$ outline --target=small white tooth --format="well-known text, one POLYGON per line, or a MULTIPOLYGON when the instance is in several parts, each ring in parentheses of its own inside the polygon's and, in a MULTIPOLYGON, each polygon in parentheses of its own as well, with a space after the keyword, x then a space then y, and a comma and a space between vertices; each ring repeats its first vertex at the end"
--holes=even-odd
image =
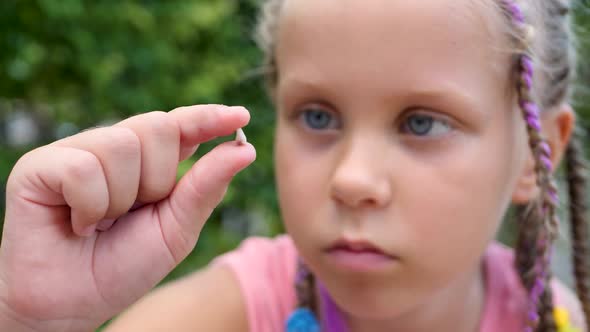
POLYGON ((236 132, 236 139, 239 143, 244 144, 248 141, 247 140, 246 136, 244 132, 240 127, 236 132))

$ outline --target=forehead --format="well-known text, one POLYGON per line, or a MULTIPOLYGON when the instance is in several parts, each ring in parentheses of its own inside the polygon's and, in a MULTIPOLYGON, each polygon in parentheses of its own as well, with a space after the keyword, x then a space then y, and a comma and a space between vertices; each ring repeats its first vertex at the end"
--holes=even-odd
POLYGON ((276 56, 279 69, 279 77, 301 74, 308 80, 319 80, 328 74, 334 78, 379 83, 379 78, 388 77, 387 85, 391 88, 395 77, 404 78, 404 84, 411 84, 409 77, 417 84, 439 78, 444 80, 457 79, 466 85, 477 79, 488 80, 490 84, 506 79, 509 57, 503 36, 497 26, 501 23, 499 12, 494 10, 491 0, 421 0, 417 1, 397 0, 285 0, 279 27, 276 56))

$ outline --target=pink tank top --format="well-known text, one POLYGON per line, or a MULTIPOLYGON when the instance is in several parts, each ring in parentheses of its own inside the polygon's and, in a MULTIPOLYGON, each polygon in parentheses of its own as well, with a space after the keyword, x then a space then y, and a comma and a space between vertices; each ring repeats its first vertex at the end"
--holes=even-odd
MULTIPOLYGON (((293 285, 295 276, 297 254, 295 246, 288 235, 282 235, 273 239, 258 237, 248 238, 235 250, 217 258, 214 262, 228 267, 234 272, 242 291, 245 302, 250 331, 263 332, 283 332, 285 321, 296 305, 296 297, 293 285)), ((479 332, 519 332, 523 330, 526 297, 513 266, 513 255, 511 249, 494 242, 485 253, 484 260, 486 275, 486 299, 479 332)), ((567 288, 555 280, 552 284, 556 303, 561 303, 560 299, 567 288)), ((579 307, 573 309, 579 312, 579 307)))

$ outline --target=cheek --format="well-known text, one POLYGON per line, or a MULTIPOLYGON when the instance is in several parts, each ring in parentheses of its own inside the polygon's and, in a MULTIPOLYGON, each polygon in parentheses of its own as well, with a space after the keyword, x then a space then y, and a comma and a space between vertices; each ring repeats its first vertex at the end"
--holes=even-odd
MULTIPOLYGON (((492 126, 489 131, 479 137, 467 140, 460 148, 455 149, 436 164, 417 164, 414 168, 414 179, 418 184, 405 183, 406 193, 402 201, 395 202, 408 215, 402 219, 410 220, 411 224, 407 231, 412 234, 406 237, 419 240, 409 244, 417 257, 429 257, 420 267, 429 270, 449 270, 449 262, 455 262, 452 268, 458 270, 472 268, 495 235, 504 214, 508 207, 516 179, 514 170, 520 161, 519 149, 515 148, 518 139, 508 131, 494 130, 492 126)), ((503 128, 512 128, 508 125, 503 128)))
POLYGON ((315 153, 305 149, 302 144, 297 144, 298 140, 296 133, 278 123, 275 138, 275 170, 278 194, 282 217, 286 228, 296 238, 300 229, 304 231, 313 220, 310 214, 321 213, 322 205, 327 194, 327 189, 325 182, 328 178, 325 168, 325 156, 320 152, 315 153))
POLYGON ((413 237, 426 240, 433 244, 434 248, 442 248, 456 245, 460 250, 480 249, 492 236, 499 222, 505 203, 504 190, 497 184, 504 180, 492 174, 485 172, 480 164, 478 170, 473 166, 466 165, 468 161, 458 166, 456 162, 449 162, 456 165, 439 165, 434 169, 424 169, 416 168, 416 175, 421 174, 419 180, 421 185, 409 187, 406 197, 400 197, 399 203, 399 208, 411 215, 403 218, 412 224, 413 237))

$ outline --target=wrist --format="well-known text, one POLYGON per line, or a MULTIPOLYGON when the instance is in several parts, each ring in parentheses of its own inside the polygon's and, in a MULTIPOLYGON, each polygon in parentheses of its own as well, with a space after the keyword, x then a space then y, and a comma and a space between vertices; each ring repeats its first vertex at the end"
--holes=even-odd
POLYGON ((6 295, 4 284, 0 281, 0 331, 21 332, 53 332, 57 331, 64 332, 90 332, 96 329, 87 327, 90 325, 82 321, 63 319, 55 319, 47 320, 31 318, 21 314, 14 308, 19 307, 11 305, 11 302, 6 295))
POLYGON ((25 332, 42 332, 47 331, 35 326, 36 325, 32 323, 26 320, 19 317, 9 308, 7 306, 4 302, 0 301, 0 331, 25 332))
POLYGON ((64 321, 50 321, 46 322, 23 318, 18 315, 8 308, 0 300, 0 331, 21 332, 53 332, 57 331, 68 332, 91 332, 97 330, 94 328, 87 328, 88 324, 64 321))

